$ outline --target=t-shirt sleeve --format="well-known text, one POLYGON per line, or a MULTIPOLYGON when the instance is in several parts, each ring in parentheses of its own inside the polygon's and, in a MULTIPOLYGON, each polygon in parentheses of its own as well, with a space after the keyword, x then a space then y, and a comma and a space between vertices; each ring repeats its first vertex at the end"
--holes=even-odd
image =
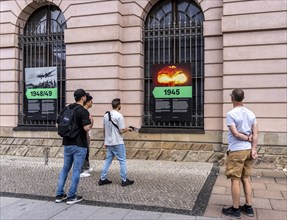
POLYGON ((118 119, 118 125, 119 129, 125 129, 125 125, 123 116, 120 116, 118 119))
POLYGON ((80 112, 81 114, 81 123, 84 128, 86 125, 92 124, 91 123, 89 116, 90 115, 88 111, 85 109, 83 108, 82 107, 80 112))
POLYGON ((233 118, 230 114, 227 114, 226 118, 226 122, 227 126, 235 125, 235 122, 233 118))

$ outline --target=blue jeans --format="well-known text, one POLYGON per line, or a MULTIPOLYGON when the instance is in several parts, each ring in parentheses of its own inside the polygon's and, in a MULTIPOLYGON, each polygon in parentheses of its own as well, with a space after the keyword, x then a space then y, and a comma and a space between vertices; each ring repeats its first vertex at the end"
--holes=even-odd
POLYGON ((81 169, 83 165, 87 151, 87 148, 80 147, 78 146, 73 145, 69 146, 64 146, 64 164, 59 176, 58 183, 57 191, 57 195, 63 195, 64 193, 64 188, 67 177, 70 170, 73 164, 73 173, 72 173, 70 189, 68 195, 68 197, 73 197, 76 195, 77 187, 79 182, 81 169))
POLYGON ((108 171, 114 157, 116 157, 120 164, 120 176, 123 181, 126 181, 127 177, 126 160, 126 152, 124 143, 119 145, 107 146, 107 150, 105 163, 101 174, 101 178, 102 180, 106 179, 107 173, 108 175, 108 171))

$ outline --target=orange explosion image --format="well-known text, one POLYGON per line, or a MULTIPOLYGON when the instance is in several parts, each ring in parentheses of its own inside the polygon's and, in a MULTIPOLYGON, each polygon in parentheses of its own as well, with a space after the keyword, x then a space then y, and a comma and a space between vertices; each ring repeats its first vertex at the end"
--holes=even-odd
POLYGON ((163 68, 157 73, 157 82, 165 86, 170 86, 183 85, 188 82, 188 76, 182 68, 178 68, 178 67, 174 65, 170 65, 163 68))

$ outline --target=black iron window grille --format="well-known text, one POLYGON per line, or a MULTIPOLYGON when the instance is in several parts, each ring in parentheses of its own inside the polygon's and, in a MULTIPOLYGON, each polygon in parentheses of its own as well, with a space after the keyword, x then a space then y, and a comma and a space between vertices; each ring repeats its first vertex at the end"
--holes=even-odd
MULTIPOLYGON (((18 127, 28 127, 32 128, 49 127, 55 127, 56 115, 65 107, 66 101, 65 97, 66 85, 66 49, 64 41, 64 30, 66 27, 66 22, 62 12, 55 6, 48 5, 39 8, 31 15, 24 27, 19 27, 19 47, 18 86, 18 127), (48 83, 56 85, 57 91, 57 97, 52 104, 48 102, 42 105, 46 104, 45 108, 49 108, 55 113, 48 115, 50 116, 45 119, 38 117, 39 119, 32 117, 28 117, 27 103, 25 91, 27 84, 25 81, 25 71, 29 68, 40 68, 43 67, 52 67, 57 69, 57 80, 48 80, 44 83, 48 83)), ((37 77, 42 79, 43 78, 49 77, 49 75, 38 75, 37 77)), ((39 110, 39 114, 44 113, 40 107, 39 110)))
POLYGON ((204 18, 201 10, 192 0, 165 0, 156 4, 147 16, 143 32, 144 52, 144 107, 143 124, 142 129, 147 130, 153 128, 171 130, 175 128, 180 129, 185 128, 199 130, 204 130, 204 51, 203 22, 204 18), (190 114, 189 120, 175 121, 166 118, 166 120, 156 121, 153 116, 155 107, 155 99, 152 92, 153 84, 153 77, 152 66, 155 64, 170 64, 172 63, 181 63, 190 64, 192 75, 192 98, 191 103, 192 107, 190 114))

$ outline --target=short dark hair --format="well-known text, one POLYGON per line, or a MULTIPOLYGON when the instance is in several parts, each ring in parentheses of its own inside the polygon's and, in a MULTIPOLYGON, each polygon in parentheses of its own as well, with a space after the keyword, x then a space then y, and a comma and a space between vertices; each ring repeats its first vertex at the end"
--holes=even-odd
POLYGON ((75 89, 74 96, 76 102, 77 102, 84 96, 86 96, 87 92, 86 94, 85 90, 81 89, 77 89, 76 91, 75 89))
POLYGON ((86 97, 87 97, 85 102, 82 104, 86 105, 87 103, 88 102, 92 100, 94 98, 88 93, 86 93, 86 97))
POLYGON ((114 100, 113 98, 111 105, 112 103, 112 108, 115 109, 121 104, 121 100, 119 98, 115 98, 114 100))
POLYGON ((234 89, 231 94, 232 98, 233 96, 234 101, 241 102, 244 98, 244 91, 241 89, 234 89))
POLYGON ((93 98, 88 92, 87 95, 87 100, 86 101, 88 102, 92 100, 93 98))

